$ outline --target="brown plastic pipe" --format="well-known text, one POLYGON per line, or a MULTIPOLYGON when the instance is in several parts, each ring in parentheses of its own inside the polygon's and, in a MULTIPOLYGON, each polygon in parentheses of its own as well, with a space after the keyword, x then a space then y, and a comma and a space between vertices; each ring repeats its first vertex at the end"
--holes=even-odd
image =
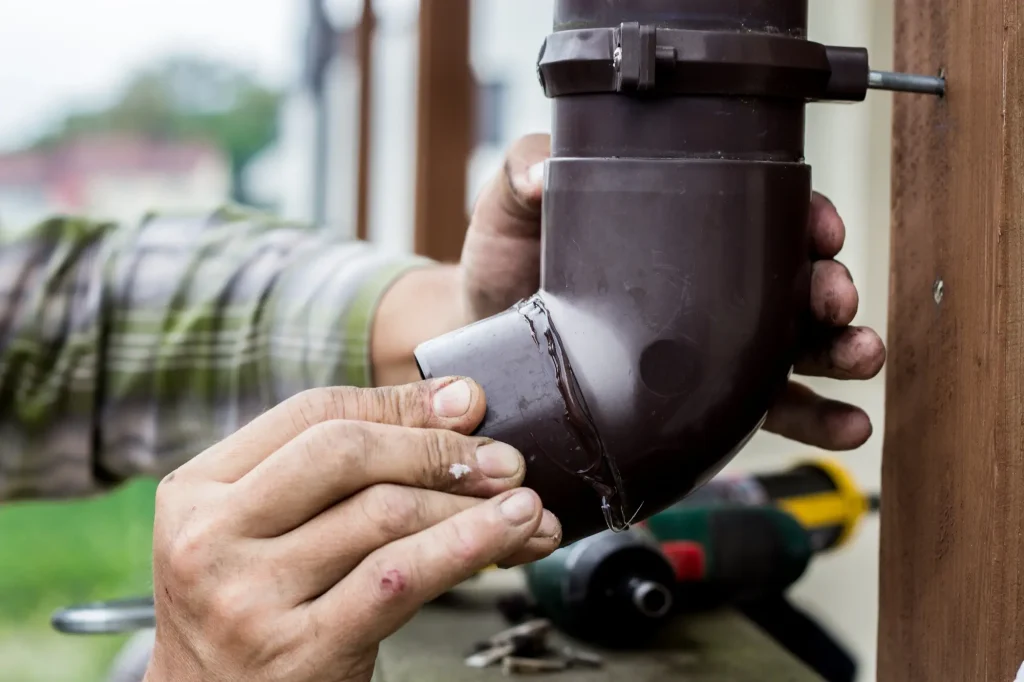
POLYGON ((480 434, 515 445, 527 457, 527 482, 562 521, 566 543, 608 528, 622 529, 671 505, 720 470, 753 436, 791 372, 809 301, 810 271, 808 221, 812 171, 804 162, 805 104, 813 100, 863 100, 870 72, 866 50, 826 47, 806 40, 808 0, 555 0, 555 31, 547 40, 538 63, 542 85, 553 100, 552 158, 547 165, 544 193, 542 291, 507 312, 423 345, 415 352, 423 377, 469 376, 483 384, 489 407, 480 434))

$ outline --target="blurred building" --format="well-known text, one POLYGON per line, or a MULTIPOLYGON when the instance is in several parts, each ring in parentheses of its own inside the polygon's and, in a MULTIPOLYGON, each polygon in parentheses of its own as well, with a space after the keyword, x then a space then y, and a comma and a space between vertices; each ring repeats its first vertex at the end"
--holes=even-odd
MULTIPOLYGON (((255 164, 247 181, 257 192, 291 218, 318 222, 343 235, 354 236, 358 148, 359 70, 357 47, 361 0, 310 0, 302 3, 304 16, 294 43, 306 61, 283 107, 280 142, 255 164)), ((468 167, 467 207, 500 163, 504 149, 520 135, 549 130, 550 110, 536 77, 535 58, 551 24, 550 0, 472 0, 472 65, 477 87, 476 151, 468 167)), ((418 28, 417 0, 375 0, 376 27, 374 45, 373 112, 368 233, 371 239, 384 248, 412 249, 415 199, 418 28)))
POLYGON ((61 213, 83 214, 103 220, 134 221, 152 209, 182 211, 205 209, 221 204, 230 197, 231 177, 229 160, 217 147, 203 143, 160 141, 131 136, 83 136, 49 147, 0 155, 0 225, 8 236, 51 215, 61 213))

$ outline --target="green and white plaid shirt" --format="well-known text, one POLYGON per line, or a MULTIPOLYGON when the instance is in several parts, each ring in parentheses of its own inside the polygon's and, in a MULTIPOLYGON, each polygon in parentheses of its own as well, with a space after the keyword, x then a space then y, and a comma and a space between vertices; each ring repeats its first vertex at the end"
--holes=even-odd
POLYGON ((278 402, 311 386, 370 385, 369 334, 375 307, 388 286, 403 273, 426 262, 419 258, 381 253, 364 243, 333 240, 320 231, 229 208, 205 217, 153 216, 134 229, 72 218, 55 219, 37 227, 26 239, 0 246, 0 500, 88 495, 136 475, 163 475, 278 402))

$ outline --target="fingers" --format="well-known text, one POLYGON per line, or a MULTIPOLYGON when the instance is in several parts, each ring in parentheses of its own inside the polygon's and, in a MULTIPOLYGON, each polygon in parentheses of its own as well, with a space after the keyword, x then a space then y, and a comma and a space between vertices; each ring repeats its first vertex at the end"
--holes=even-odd
POLYGON ((820 322, 832 327, 844 327, 852 322, 858 312, 859 304, 859 295, 848 269, 840 263, 833 260, 824 260, 813 263, 811 290, 811 309, 815 319, 820 322))
POLYGON ((805 386, 791 381, 782 397, 770 411, 764 428, 783 437, 816 447, 833 451, 852 450, 864 444, 872 434, 872 427, 869 416, 862 410, 856 407, 821 397, 805 386))
POLYGON ((549 555, 560 547, 562 538, 562 532, 560 523, 553 514, 546 510, 541 526, 533 537, 529 539, 524 547, 498 562, 498 566, 505 569, 515 568, 541 560, 549 555))
POLYGON ((816 376, 844 380, 868 380, 877 376, 885 363, 886 351, 883 341, 874 330, 864 327, 850 327, 837 331, 832 331, 813 347, 798 361, 795 369, 798 374, 809 376, 816 376))
POLYGON ((541 502, 534 492, 521 488, 473 507, 431 528, 383 547, 369 556, 343 580, 310 606, 311 626, 329 638, 342 631, 348 636, 356 632, 366 644, 376 643, 396 631, 425 603, 432 600, 484 568, 498 562, 524 547, 540 526, 542 515, 541 502))
POLYGON ((484 393, 481 387, 470 379, 445 378, 401 386, 371 389, 339 388, 323 388, 306 391, 275 407, 190 463, 189 468, 213 480, 230 483, 236 481, 280 448, 314 426, 337 420, 372 422, 418 428, 444 429, 462 433, 472 433, 482 419, 486 410, 484 393))
MULTIPOLYGON (((294 584, 290 586, 292 603, 298 604, 320 596, 337 583, 377 548, 421 532, 473 507, 483 504, 481 500, 428 490, 392 485, 376 485, 333 507, 303 526, 281 537, 273 546, 276 560, 293 566, 294 584)), ((537 531, 516 558, 518 563, 534 561, 554 551, 561 539, 560 525, 550 512, 545 511, 537 531)))
POLYGON ((544 161, 550 156, 550 138, 546 135, 536 135, 521 139, 510 150, 503 168, 486 187, 477 201, 463 248, 461 267, 466 287, 467 309, 471 319, 483 319, 506 309, 517 301, 536 293, 540 282, 541 240, 541 204, 543 192, 544 161))
POLYGON ((813 254, 816 259, 830 259, 836 256, 842 249, 845 241, 846 231, 844 222, 832 202, 821 194, 815 192, 812 196, 810 212, 810 226, 813 254))
POLYGON ((525 474, 525 461, 518 451, 505 444, 436 429, 416 429, 363 422, 331 421, 311 428, 260 464, 236 484, 240 521, 243 531, 255 537, 272 537, 295 528, 340 501, 368 487, 382 483, 390 483, 478 497, 490 497, 519 486, 525 474))
POLYGON ((290 600, 297 604, 321 595, 346 575, 375 549, 428 528, 481 503, 478 499, 397 485, 383 484, 371 487, 329 509, 302 526, 280 537, 272 544, 274 556, 296 567, 292 574, 296 582, 288 588, 290 600))

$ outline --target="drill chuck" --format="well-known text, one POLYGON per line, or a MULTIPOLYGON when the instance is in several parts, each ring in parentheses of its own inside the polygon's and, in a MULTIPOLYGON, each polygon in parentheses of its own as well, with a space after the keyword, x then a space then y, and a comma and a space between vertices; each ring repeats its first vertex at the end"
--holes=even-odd
POLYGON ((672 594, 665 585, 651 580, 642 580, 634 578, 629 580, 627 585, 632 601, 638 612, 650 618, 660 618, 668 614, 671 609, 673 601, 672 594))
POLYGON ((639 529, 620 533, 606 531, 558 550, 553 555, 525 567, 528 587, 539 610, 562 630, 576 637, 607 646, 630 646, 643 643, 668 620, 674 605, 674 569, 654 538, 639 529))

